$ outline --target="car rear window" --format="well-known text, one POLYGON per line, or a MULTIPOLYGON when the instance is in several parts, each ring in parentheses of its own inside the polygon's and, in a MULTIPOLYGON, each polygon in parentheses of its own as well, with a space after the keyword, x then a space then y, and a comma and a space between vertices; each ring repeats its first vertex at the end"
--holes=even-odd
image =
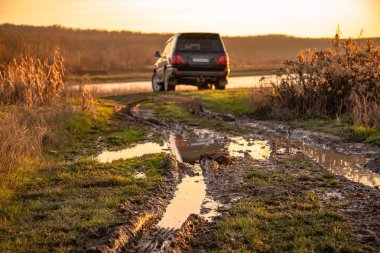
POLYGON ((204 51, 219 52, 223 51, 223 47, 219 37, 218 35, 211 34, 203 35, 205 34, 200 35, 196 34, 182 34, 178 39, 176 50, 179 51, 204 51))

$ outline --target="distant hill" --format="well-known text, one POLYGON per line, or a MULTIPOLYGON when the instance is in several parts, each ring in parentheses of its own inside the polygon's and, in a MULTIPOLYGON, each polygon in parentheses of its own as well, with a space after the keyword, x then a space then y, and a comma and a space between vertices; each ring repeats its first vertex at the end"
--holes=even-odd
MULTIPOLYGON (((0 65, 4 65, 22 53, 34 55, 42 59, 50 57, 55 47, 59 45, 65 58, 67 71, 70 74, 99 73, 115 73, 137 71, 151 71, 154 62, 153 51, 161 50, 165 42, 172 34, 150 34, 122 31, 113 31, 91 30, 73 29, 57 26, 43 27, 3 24, 0 28, 0 65)), ((301 38, 282 35, 267 35, 263 36, 239 37, 224 37, 223 39, 230 56, 232 70, 250 70, 272 68, 278 67, 286 59, 294 59, 301 49, 312 48, 323 49, 329 46, 330 40, 325 38, 321 39, 301 38)), ((380 38, 375 38, 375 42, 379 44, 380 38)))

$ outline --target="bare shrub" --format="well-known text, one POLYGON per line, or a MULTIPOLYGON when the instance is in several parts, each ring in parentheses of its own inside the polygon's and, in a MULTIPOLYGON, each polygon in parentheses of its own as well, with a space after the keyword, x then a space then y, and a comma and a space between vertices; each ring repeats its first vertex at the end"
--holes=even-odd
POLYGON ((260 80, 260 87, 254 88, 249 89, 249 92, 247 98, 247 103, 251 106, 251 111, 250 116, 256 119, 267 119, 272 112, 273 108, 273 103, 274 91, 272 87, 276 84, 268 77, 262 77, 260 80))
POLYGON ((46 59, 43 63, 38 59, 27 56, 21 57, 19 60, 15 59, 7 66, 3 72, 0 72, 0 104, 24 104, 30 107, 54 104, 60 100, 64 89, 63 79, 64 75, 64 60, 60 53, 59 48, 57 48, 54 53, 53 62, 50 64, 46 59))
POLYGON ((379 66, 380 58, 380 49, 370 40, 366 43, 361 43, 357 41, 350 39, 344 41, 340 40, 339 30, 331 44, 331 48, 323 51, 311 50, 309 49, 300 53, 297 61, 286 61, 284 67, 280 70, 281 81, 278 86, 274 86, 276 90, 276 106, 275 110, 278 117, 290 117, 307 115, 324 116, 337 116, 347 113, 353 113, 355 120, 355 124, 370 127, 380 127, 379 121, 380 87, 380 70, 379 66))

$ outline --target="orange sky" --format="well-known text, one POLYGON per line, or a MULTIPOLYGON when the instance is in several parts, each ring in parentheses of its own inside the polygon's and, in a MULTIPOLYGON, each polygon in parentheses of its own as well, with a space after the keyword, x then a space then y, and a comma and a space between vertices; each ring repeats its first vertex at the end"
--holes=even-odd
POLYGON ((69 27, 82 28, 96 28, 112 30, 129 30, 147 32, 173 32, 206 31, 218 32, 225 35, 286 34, 305 37, 332 37, 339 23, 343 37, 357 37, 361 29, 364 29, 364 37, 380 37, 380 0, 228 0, 97 0, 0 0, 0 23, 7 23, 37 25, 50 25, 57 24, 69 27))

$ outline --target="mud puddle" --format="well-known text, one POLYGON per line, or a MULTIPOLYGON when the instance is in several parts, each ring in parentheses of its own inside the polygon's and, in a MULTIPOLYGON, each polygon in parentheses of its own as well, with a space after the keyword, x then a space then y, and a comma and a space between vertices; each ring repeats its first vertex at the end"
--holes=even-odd
POLYGON ((217 208, 222 205, 206 194, 207 187, 199 161, 201 155, 226 151, 232 156, 241 157, 248 155, 256 159, 269 159, 271 153, 271 149, 268 141, 258 140, 240 137, 221 137, 210 131, 204 130, 196 130, 196 136, 190 136, 186 137, 180 136, 171 136, 170 142, 176 144, 172 148, 178 156, 177 160, 192 165, 192 171, 182 179, 174 196, 158 226, 164 228, 179 229, 181 226, 191 214, 197 214, 209 221, 218 214, 217 208))
POLYGON ((228 151, 230 155, 230 156, 237 157, 244 157, 245 152, 246 153, 253 158, 259 160, 265 160, 269 159, 271 154, 271 150, 269 142, 265 140, 260 140, 248 139, 241 137, 232 137, 230 142, 228 146, 228 151))
POLYGON ((358 182, 371 187, 380 186, 380 175, 363 168, 362 166, 366 163, 366 159, 360 156, 356 155, 340 153, 336 151, 329 149, 325 149, 313 146, 307 145, 303 143, 300 145, 300 149, 303 150, 305 154, 311 158, 323 167, 331 172, 336 175, 343 176, 348 179, 354 182, 358 182))
POLYGON ((247 138, 239 136, 237 137, 227 137, 220 139, 213 139, 214 135, 210 134, 205 137, 185 137, 177 136, 175 142, 176 140, 176 145, 181 155, 184 162, 192 163, 200 158, 201 154, 206 154, 224 151, 227 151, 230 156, 235 157, 244 157, 246 154, 257 160, 265 160, 269 159, 272 151, 269 142, 265 140, 259 140, 252 138, 247 138))
POLYGON ((373 187, 380 186, 380 175, 375 173, 368 170, 363 167, 367 160, 363 157, 359 155, 341 153, 332 149, 324 148, 317 146, 310 145, 303 142, 293 141, 296 147, 297 148, 289 147, 284 147, 277 149, 277 153, 284 153, 288 152, 292 153, 301 152, 305 153, 307 156, 332 173, 336 175, 344 177, 351 181, 363 184, 367 186, 373 187))
POLYGON ((168 143, 159 144, 154 142, 148 142, 146 143, 138 144, 132 147, 116 151, 109 151, 107 150, 98 155, 96 158, 99 162, 104 162, 102 163, 110 162, 121 159, 127 159, 131 158, 138 157, 148 154, 159 153, 164 152, 169 154, 170 150, 168 143))
POLYGON ((214 201, 210 196, 206 196, 206 186, 200 165, 196 163, 193 167, 194 176, 190 176, 188 175, 183 178, 176 191, 173 199, 167 208, 163 217, 157 225, 159 227, 169 229, 179 229, 191 214, 197 214, 208 220, 209 220, 218 215, 217 209, 220 204, 214 201))

